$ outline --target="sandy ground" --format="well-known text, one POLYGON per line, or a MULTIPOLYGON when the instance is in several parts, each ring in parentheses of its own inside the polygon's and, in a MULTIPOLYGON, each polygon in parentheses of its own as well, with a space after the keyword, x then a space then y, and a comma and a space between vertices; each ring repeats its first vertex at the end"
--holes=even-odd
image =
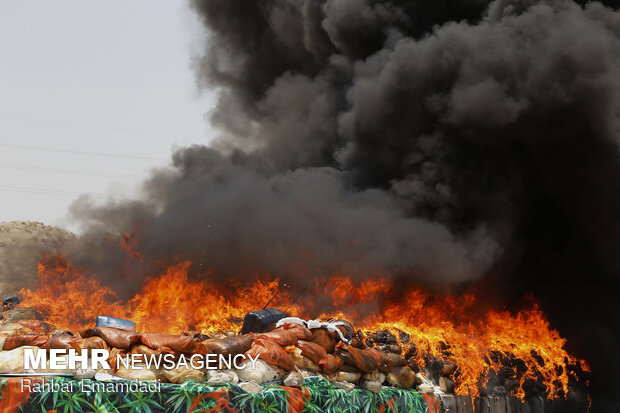
POLYGON ((20 221, 0 222, 0 301, 7 296, 15 294, 21 288, 33 286, 36 279, 36 267, 37 259, 46 253, 51 253, 62 250, 70 243, 77 239, 76 235, 72 233, 59 228, 48 226, 38 222, 20 221))

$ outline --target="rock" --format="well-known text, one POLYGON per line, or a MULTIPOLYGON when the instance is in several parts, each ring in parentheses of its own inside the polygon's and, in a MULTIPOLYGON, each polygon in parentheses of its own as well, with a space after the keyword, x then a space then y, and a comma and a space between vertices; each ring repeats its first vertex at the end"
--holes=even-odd
POLYGON ((79 380, 88 379, 92 379, 94 378, 97 371, 93 369, 87 368, 80 368, 75 370, 74 377, 79 380))
POLYGON ((417 390, 423 393, 432 393, 434 392, 434 388, 433 386, 426 383, 421 383, 423 384, 418 385, 417 390))
POLYGON ((326 375, 326 374, 314 371, 305 369, 299 369, 299 371, 303 378, 316 377, 322 377, 328 379, 328 375, 326 375))
POLYGON ((415 373, 409 368, 405 366, 393 369, 387 376, 387 380, 390 385, 397 387, 406 388, 411 389, 414 385, 416 380, 415 373))
POLYGON ((179 366, 173 369, 162 369, 161 372, 169 382, 177 384, 181 384, 189 380, 193 380, 201 383, 205 382, 206 377, 205 376, 204 371, 190 368, 187 368, 183 366, 179 366))
POLYGON ((441 376, 439 379, 439 386, 441 390, 445 393, 451 393, 454 389, 455 384, 454 381, 448 378, 441 376))
POLYGON ((377 394, 381 392, 382 387, 380 383, 375 381, 364 381, 362 385, 363 388, 367 390, 377 394))
POLYGON ((343 381, 351 383, 355 383, 359 381, 361 377, 361 373, 357 372, 347 372, 341 371, 336 373, 335 380, 338 381, 343 381))
POLYGON ((340 381, 335 381, 333 384, 336 388, 344 390, 351 391, 355 388, 355 385, 351 383, 340 381))
POLYGON ((208 385, 212 385, 216 386, 225 385, 228 383, 238 383, 239 379, 237 375, 234 371, 227 370, 225 371, 220 371, 216 373, 211 375, 207 382, 208 385))
POLYGON ((441 389, 437 386, 436 386, 428 380, 420 373, 416 373, 416 382, 420 381, 420 383, 417 388, 420 392, 429 393, 436 393, 437 391, 441 391, 441 389))
MULTIPOLYGON (((116 376, 129 380, 155 380, 160 377, 161 369, 155 369, 153 365, 151 365, 151 369, 146 368, 145 363, 136 363, 136 368, 128 368, 122 365, 115 373, 116 376)), ((165 370, 171 377, 172 375, 182 377, 178 373, 177 368, 172 370, 165 370)), ((172 382, 170 378, 166 377, 167 380, 172 382)))
POLYGON ((243 369, 236 369, 235 371, 240 380, 247 381, 253 381, 260 384, 280 380, 286 375, 284 371, 274 366, 272 366, 260 359, 255 362, 255 368, 252 368, 252 364, 247 362, 243 369))
POLYGON ((301 373, 295 371, 291 371, 283 380, 284 386, 291 387, 302 387, 303 383, 303 377, 301 373))
POLYGON ((243 382, 239 384, 240 389, 241 388, 248 393, 253 394, 258 394, 262 392, 262 387, 257 383, 253 381, 249 381, 247 382, 243 382))
POLYGON ((366 373, 362 375, 362 379, 366 380, 367 381, 375 381, 379 383, 383 383, 385 380, 385 374, 380 372, 376 370, 370 373, 366 373))

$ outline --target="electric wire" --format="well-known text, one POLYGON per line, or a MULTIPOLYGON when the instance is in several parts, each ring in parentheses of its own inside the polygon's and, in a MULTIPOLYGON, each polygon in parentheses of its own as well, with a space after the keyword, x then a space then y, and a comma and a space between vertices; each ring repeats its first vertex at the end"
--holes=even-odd
POLYGON ((78 150, 55 148, 30 145, 15 144, 6 142, 0 142, 0 146, 18 149, 23 149, 40 151, 70 154, 92 156, 107 157, 129 159, 135 159, 155 161, 165 161, 168 159, 136 155, 119 154, 99 152, 80 151, 78 150))
POLYGON ((83 170, 53 168, 24 165, 12 164, 6 164, 0 163, 0 169, 6 169, 30 171, 35 172, 54 173, 67 175, 90 176, 96 176, 116 178, 138 178, 143 177, 143 175, 114 173, 83 170))

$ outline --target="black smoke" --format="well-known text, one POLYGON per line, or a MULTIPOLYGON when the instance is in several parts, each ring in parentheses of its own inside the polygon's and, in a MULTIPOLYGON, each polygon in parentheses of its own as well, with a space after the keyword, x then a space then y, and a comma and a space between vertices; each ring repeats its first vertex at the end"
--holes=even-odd
POLYGON ((516 0, 479 1, 271 0, 252 2, 229 0, 197 0, 190 3, 208 30, 204 54, 196 57, 195 66, 200 87, 217 89, 220 98, 210 118, 222 135, 211 147, 197 145, 174 152, 171 166, 155 173, 144 185, 144 200, 98 206, 84 198, 72 206, 73 215, 83 222, 87 247, 74 254, 77 260, 99 267, 99 272, 124 283, 163 260, 191 259, 197 271, 210 271, 223 278, 261 271, 287 277, 318 277, 339 272, 361 277, 379 272, 441 288, 479 283, 506 306, 529 291, 540 299, 554 326, 568 339, 568 349, 592 362, 593 411, 618 411, 618 400, 604 398, 620 389, 619 331, 620 217, 620 16, 614 3, 516 0), (131 269, 103 237, 137 229, 145 262, 131 269))

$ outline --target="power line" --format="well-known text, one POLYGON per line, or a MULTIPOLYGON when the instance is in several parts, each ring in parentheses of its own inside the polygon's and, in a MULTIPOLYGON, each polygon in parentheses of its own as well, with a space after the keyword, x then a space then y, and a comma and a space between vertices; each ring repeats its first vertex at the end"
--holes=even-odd
POLYGON ((32 166, 12 164, 0 164, 0 169, 7 169, 31 171, 35 172, 54 173, 69 175, 90 176, 98 176, 116 178, 139 178, 144 176, 142 175, 126 174, 101 172, 93 171, 64 169, 32 166))
POLYGON ((46 188, 25 187, 21 186, 0 185, 0 190, 5 191, 11 192, 28 193, 34 194, 53 195, 68 196, 85 195, 106 195, 102 193, 85 192, 87 193, 73 191, 61 190, 46 188))
MULTIPOLYGON (((177 132, 155 131, 142 129, 105 126, 99 126, 95 129, 102 133, 104 130, 124 132, 135 134, 169 136, 177 136, 196 141, 200 141, 202 139, 185 132, 177 132)), ((29 118, 31 117, 12 116, 4 114, 0 114, 0 118, 14 120, 31 123, 37 123, 51 125, 75 127, 93 130, 92 126, 81 125, 73 122, 64 122, 56 120, 29 118)))
POLYGON ((67 149, 63 149, 28 145, 14 144, 6 142, 0 142, 0 146, 20 149, 35 150, 49 152, 64 153, 71 154, 92 156, 109 157, 117 158, 134 159, 150 160, 159 161, 165 161, 168 159, 135 155, 117 154, 98 152, 92 152, 82 151, 67 149))

